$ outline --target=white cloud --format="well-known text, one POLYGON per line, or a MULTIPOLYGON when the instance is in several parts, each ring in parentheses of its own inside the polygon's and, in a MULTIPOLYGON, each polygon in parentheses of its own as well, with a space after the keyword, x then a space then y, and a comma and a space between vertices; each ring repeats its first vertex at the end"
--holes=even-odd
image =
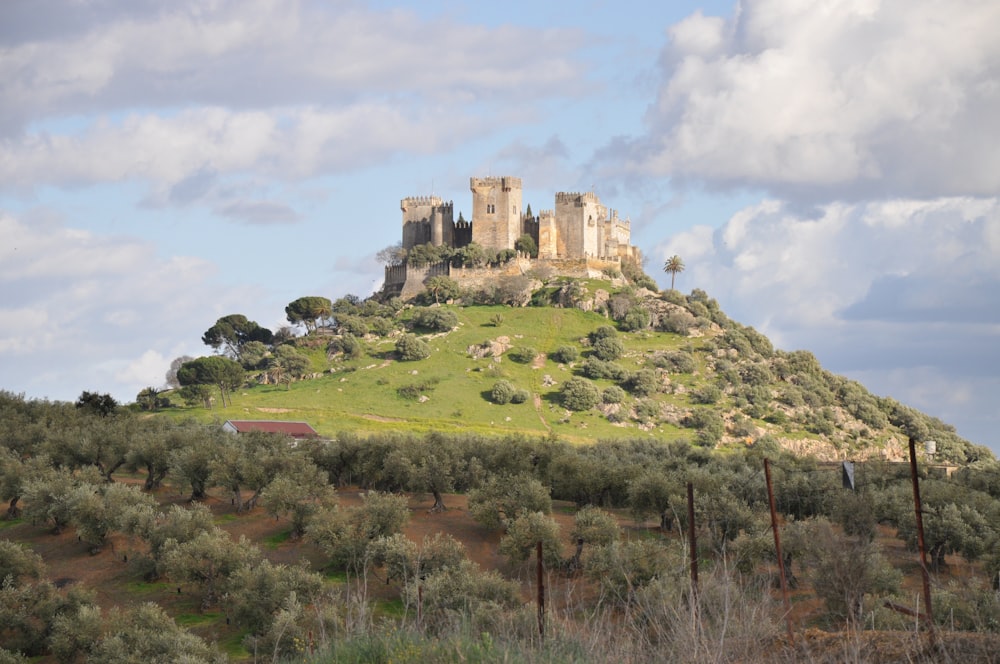
MULTIPOLYGON (((676 283, 679 289, 701 288, 720 301, 724 311, 736 321, 755 326, 786 350, 804 348, 813 351, 829 369, 862 380, 872 391, 893 396, 949 421, 948 415, 962 416, 963 421, 985 422, 979 412, 993 412, 995 368, 1000 365, 1000 250, 994 240, 1000 227, 1000 200, 957 197, 923 201, 903 199, 854 205, 829 204, 806 216, 785 204, 770 200, 736 214, 718 230, 700 226, 675 236, 656 250, 659 261, 678 253, 688 265, 676 283)), ((964 434, 978 437, 977 442, 1000 443, 985 425, 964 434)))
POLYGON ((177 347, 177 339, 191 339, 196 349, 201 332, 227 308, 246 303, 246 293, 232 293, 217 286, 215 266, 205 260, 186 257, 160 258, 149 244, 131 238, 103 236, 53 223, 31 226, 10 214, 1 214, 0 231, 11 242, 0 248, 0 291, 5 294, 0 313, 0 363, 3 367, 5 389, 70 400, 76 395, 64 392, 94 384, 122 399, 132 399, 139 388, 162 382, 160 366, 177 347))
POLYGON ((766 188, 783 196, 837 198, 896 196, 991 195, 1000 187, 1000 122, 1000 42, 995 37, 995 26, 1000 25, 1000 4, 970 0, 944 4, 927 0, 898 0, 804 3, 793 0, 746 0, 728 24, 696 14, 671 29, 672 40, 663 53, 664 79, 657 99, 647 113, 649 135, 630 143, 634 168, 680 177, 766 188))

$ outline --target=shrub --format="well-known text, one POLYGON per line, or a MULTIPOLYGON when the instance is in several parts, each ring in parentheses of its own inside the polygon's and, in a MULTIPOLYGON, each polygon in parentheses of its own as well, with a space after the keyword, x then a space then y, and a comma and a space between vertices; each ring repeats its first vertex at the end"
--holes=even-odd
POLYGON ((348 333, 357 337, 362 337, 369 333, 369 327, 365 320, 359 317, 347 315, 342 316, 338 315, 337 320, 338 328, 344 333, 348 333))
POLYGON ((625 390, 617 386, 610 386, 603 391, 602 396, 602 402, 606 404, 617 404, 623 402, 626 396, 625 390))
POLYGON ((560 391, 563 405, 569 410, 582 411, 592 408, 597 404, 600 398, 600 392, 596 385, 584 378, 574 377, 564 383, 560 391))
POLYGON ((636 331, 645 329, 649 327, 651 318, 649 313, 644 307, 632 307, 626 314, 619 324, 624 331, 636 331))
POLYGON ((697 404, 712 404, 716 403, 721 399, 722 395, 720 388, 713 384, 708 384, 696 390, 693 390, 690 394, 691 402, 697 404))
POLYGON ((531 394, 528 390, 524 389, 517 389, 511 397, 511 403, 515 404, 519 404, 527 402, 530 398, 531 394))
POLYGON ((642 369, 629 376, 625 382, 625 388, 634 395, 639 396, 647 396, 658 391, 660 383, 658 376, 654 370, 646 369, 642 369))
POLYGON ((654 422, 658 421, 660 414, 660 406, 658 402, 651 400, 642 400, 636 404, 635 410, 637 419, 642 422, 654 422))
POLYGON ((506 380, 499 380, 494 385, 491 391, 491 400, 495 403, 503 405, 511 402, 516 391, 515 385, 506 380))
POLYGON ((386 336, 392 332, 395 328, 395 323, 389 318, 380 316, 376 316, 368 319, 368 323, 370 332, 378 336, 386 336))
POLYGON ((693 428, 698 431, 697 438, 697 442, 701 445, 706 446, 710 446, 719 442, 724 432, 724 422, 721 414, 714 410, 708 409, 696 409, 682 420, 682 425, 689 428, 693 428))
POLYGON ((327 357, 330 358, 339 353, 343 353, 344 357, 350 359, 354 359, 360 357, 363 353, 363 347, 360 341, 353 335, 349 333, 345 333, 341 335, 333 338, 327 345, 327 357))
POLYGON ((696 323, 695 317, 689 313, 684 311, 676 311, 669 314, 661 319, 658 327, 662 331, 683 335, 687 335, 692 327, 694 327, 696 323))
POLYGON ((606 338, 612 338, 617 336, 617 330, 612 326, 608 325, 604 325, 597 328, 588 334, 588 338, 592 344, 595 344, 598 340, 606 338))
POLYGON ((683 351, 671 351, 656 356, 653 361, 654 366, 664 369, 672 373, 692 373, 696 368, 695 359, 691 353, 683 351))
POLYGON ((576 361, 579 357, 579 350, 574 346, 559 346, 556 350, 549 354, 550 359, 558 363, 568 364, 576 361))
POLYGON ((438 308, 420 308, 415 310, 412 319, 414 327, 436 331, 448 331, 456 327, 458 323, 457 315, 450 310, 438 308))
POLYGON ((415 335, 411 334, 406 334, 397 341, 395 347, 397 353, 400 359, 404 361, 413 361, 427 358, 431 353, 429 345, 415 335))
POLYGON ((612 361, 621 357, 624 353, 624 346, 621 341, 613 337, 604 337, 597 340, 593 345, 593 351, 595 356, 599 359, 605 361, 612 361))
POLYGON ((538 354, 535 348, 524 346, 518 346, 509 350, 507 354, 510 359, 516 362, 524 364, 531 363, 538 354))
POLYGON ((624 380, 627 376, 627 371, 619 365, 612 362, 607 362, 600 360, 595 357, 588 357, 581 366, 581 371, 587 378, 594 379, 609 379, 617 381, 624 380))

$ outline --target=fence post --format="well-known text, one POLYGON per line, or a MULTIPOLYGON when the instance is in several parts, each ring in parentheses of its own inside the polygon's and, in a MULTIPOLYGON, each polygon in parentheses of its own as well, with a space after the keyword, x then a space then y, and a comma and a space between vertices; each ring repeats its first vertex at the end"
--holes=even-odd
POLYGON ((769 460, 765 458, 764 462, 765 475, 772 527, 776 550, 782 594, 785 610, 786 627, 790 642, 794 645, 795 640, 792 626, 791 609, 784 564, 784 559, 781 547, 775 500, 773 490, 769 460))

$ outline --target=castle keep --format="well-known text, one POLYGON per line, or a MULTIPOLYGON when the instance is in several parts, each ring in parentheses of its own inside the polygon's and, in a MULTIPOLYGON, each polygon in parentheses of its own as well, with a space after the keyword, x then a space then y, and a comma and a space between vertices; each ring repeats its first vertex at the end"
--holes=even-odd
MULTIPOLYGON (((558 272, 580 276, 592 276, 624 259, 641 259, 638 249, 630 244, 630 221, 619 217, 617 211, 608 209, 594 192, 578 193, 559 192, 555 194, 554 208, 540 211, 537 216, 526 214, 522 206, 522 181, 517 176, 471 177, 472 217, 468 222, 461 215, 455 220, 453 203, 434 196, 404 197, 400 203, 402 214, 402 247, 407 250, 422 244, 459 248, 475 243, 488 250, 513 250, 519 238, 526 234, 534 240, 538 250, 537 260, 545 263, 558 272)), ((447 274, 461 281, 461 269, 444 265, 421 268, 399 265, 386 267, 385 287, 406 293, 420 290, 423 279, 434 274, 447 274)), ((525 256, 518 256, 518 264, 530 260, 525 256)))

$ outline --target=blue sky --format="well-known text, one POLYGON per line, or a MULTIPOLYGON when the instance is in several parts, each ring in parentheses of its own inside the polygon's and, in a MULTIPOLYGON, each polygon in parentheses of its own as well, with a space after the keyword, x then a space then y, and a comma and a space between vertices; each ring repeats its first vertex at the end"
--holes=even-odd
POLYGON ((283 306, 301 295, 369 295, 382 279, 375 252, 400 240, 400 198, 434 193, 470 214, 469 176, 520 175, 533 210, 552 206, 554 192, 591 190, 632 222, 633 240, 648 257, 647 271, 666 286, 661 263, 675 252, 688 264, 676 286, 705 289, 733 319, 762 330, 782 349, 811 349, 826 367, 956 425, 959 434, 1000 451, 1000 287, 1000 41, 1000 4, 980 1, 864 0, 705 2, 412 2, 5 0, 0 15, 0 388, 36 397, 72 400, 84 389, 108 392, 128 402, 146 385, 160 385, 173 357, 207 353, 199 337, 219 316, 238 312, 274 329, 283 324, 283 306))

